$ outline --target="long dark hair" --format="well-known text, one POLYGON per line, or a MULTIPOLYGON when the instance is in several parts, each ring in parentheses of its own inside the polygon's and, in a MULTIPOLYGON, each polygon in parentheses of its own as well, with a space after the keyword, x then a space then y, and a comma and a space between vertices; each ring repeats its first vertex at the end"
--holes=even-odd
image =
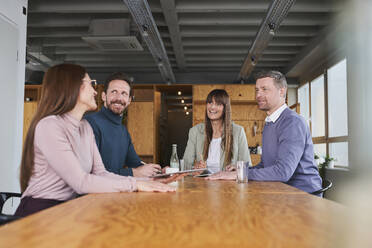
MULTIPOLYGON (((225 155, 224 160, 223 168, 229 163, 231 162, 232 154, 232 148, 233 138, 232 133, 231 112, 231 108, 230 99, 228 94, 225 90, 221 89, 216 89, 211 91, 208 95, 206 100, 206 104, 214 101, 218 104, 222 104, 224 107, 222 116, 223 128, 223 134, 222 136, 221 147, 225 155)), ((205 138, 203 154, 203 160, 207 160, 210 142, 211 142, 213 135, 213 131, 211 121, 208 116, 206 108, 205 117, 205 138)))
POLYGON ((82 81, 87 71, 81 66, 72 64, 59 64, 48 69, 43 78, 41 98, 38 105, 37 110, 32 120, 28 130, 23 149, 20 171, 20 177, 21 191, 24 192, 28 185, 30 179, 33 173, 34 165, 34 139, 35 129, 39 121, 45 117, 52 115, 61 115, 70 111, 75 107, 79 94, 82 81))

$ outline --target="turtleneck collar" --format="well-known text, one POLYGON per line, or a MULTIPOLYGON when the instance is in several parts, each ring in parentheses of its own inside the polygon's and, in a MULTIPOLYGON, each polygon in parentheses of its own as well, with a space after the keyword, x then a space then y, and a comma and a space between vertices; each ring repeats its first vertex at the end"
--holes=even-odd
POLYGON ((69 113, 66 113, 61 116, 65 121, 66 121, 71 124, 74 128, 79 128, 80 124, 80 122, 81 120, 76 119, 73 115, 69 113))
POLYGON ((122 121, 122 116, 120 115, 115 114, 110 110, 103 106, 102 107, 100 111, 112 122, 117 125, 121 125, 122 121))

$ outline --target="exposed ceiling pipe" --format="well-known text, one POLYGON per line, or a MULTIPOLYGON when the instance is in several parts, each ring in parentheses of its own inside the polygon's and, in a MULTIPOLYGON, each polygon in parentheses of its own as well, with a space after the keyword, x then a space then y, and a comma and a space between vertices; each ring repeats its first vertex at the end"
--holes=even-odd
POLYGON ((26 52, 26 67, 32 68, 35 70, 39 70, 44 71, 50 67, 51 65, 41 58, 46 56, 36 56, 29 52, 26 52))
POLYGON ((249 49, 248 54, 242 66, 241 70, 239 74, 238 80, 244 80, 248 78, 256 65, 263 52, 267 47, 269 43, 275 35, 281 23, 287 15, 295 0, 273 0, 270 5, 266 14, 266 16, 261 23, 260 27, 249 49))
POLYGON ((146 0, 123 0, 131 14, 142 36, 154 58, 156 63, 157 64, 163 79, 167 84, 176 83, 175 77, 173 73, 172 68, 167 55, 164 44, 162 40, 154 19, 152 15, 151 10, 146 0))

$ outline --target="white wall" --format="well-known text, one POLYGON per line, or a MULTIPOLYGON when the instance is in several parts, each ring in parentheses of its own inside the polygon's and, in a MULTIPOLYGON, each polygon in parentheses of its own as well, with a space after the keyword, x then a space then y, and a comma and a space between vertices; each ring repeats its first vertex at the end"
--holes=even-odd
POLYGON ((25 73, 26 32, 27 20, 27 15, 23 15, 23 7, 27 7, 28 0, 0 0, 0 31, 1 35, 0 44, 0 73, 1 77, 0 84, 0 90, 1 94, 0 101, 0 114, 1 118, 0 125, 0 191, 9 191, 14 192, 19 191, 19 181, 18 179, 22 148, 23 116, 24 83, 25 73))

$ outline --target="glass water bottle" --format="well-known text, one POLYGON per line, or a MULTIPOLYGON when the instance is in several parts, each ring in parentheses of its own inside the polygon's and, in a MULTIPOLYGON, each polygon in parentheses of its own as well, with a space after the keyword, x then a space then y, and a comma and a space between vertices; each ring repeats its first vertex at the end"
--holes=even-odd
POLYGON ((172 144, 172 153, 170 161, 170 167, 179 170, 179 161, 177 153, 177 144, 172 144))

